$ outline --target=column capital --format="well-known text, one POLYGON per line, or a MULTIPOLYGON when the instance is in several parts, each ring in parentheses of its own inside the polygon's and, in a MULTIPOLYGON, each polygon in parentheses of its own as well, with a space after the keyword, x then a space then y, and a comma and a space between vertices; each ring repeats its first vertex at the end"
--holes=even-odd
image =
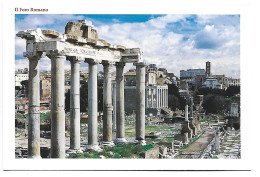
POLYGON ((116 67, 124 67, 125 66, 125 62, 116 62, 115 66, 116 64, 116 67))
POLYGON ((103 60, 102 63, 103 66, 112 65, 115 63, 111 61, 109 61, 103 60))
POLYGON ((24 51, 23 56, 26 57, 31 60, 40 60, 38 59, 46 57, 46 52, 39 52, 33 51, 35 52, 25 52, 24 51))
POLYGON ((84 58, 83 57, 75 56, 66 56, 66 60, 69 60, 70 62, 81 63, 79 62, 84 61, 84 58))
POLYGON ((89 64, 96 65, 100 63, 100 61, 92 59, 86 58, 85 61, 86 62, 89 64))
POLYGON ((146 67, 147 66, 146 63, 142 62, 135 62, 133 65, 137 67, 146 67))
POLYGON ((50 50, 46 51, 47 58, 48 56, 50 59, 58 57, 64 57, 65 60, 66 58, 65 54, 62 54, 64 53, 57 51, 59 50, 50 50))

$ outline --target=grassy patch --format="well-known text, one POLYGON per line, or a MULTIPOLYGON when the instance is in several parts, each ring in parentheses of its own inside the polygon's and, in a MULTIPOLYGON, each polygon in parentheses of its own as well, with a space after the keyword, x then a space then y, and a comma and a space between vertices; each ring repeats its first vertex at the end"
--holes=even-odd
POLYGON ((68 157, 71 158, 100 158, 101 155, 105 156, 107 158, 141 158, 140 155, 140 153, 148 150, 154 148, 154 146, 150 144, 144 146, 132 144, 120 144, 113 147, 104 147, 102 152, 87 152, 80 154, 73 154, 68 157))
POLYGON ((43 123, 49 123, 50 122, 51 112, 46 112, 48 113, 40 113, 40 122, 43 123))
POLYGON ((125 132, 126 137, 134 137, 135 135, 135 128, 128 128, 130 129, 126 129, 125 132))
POLYGON ((206 120, 204 117, 203 119, 199 120, 199 122, 205 122, 206 120))
POLYGON ((173 142, 174 140, 174 138, 165 138, 165 141, 169 142, 173 142))

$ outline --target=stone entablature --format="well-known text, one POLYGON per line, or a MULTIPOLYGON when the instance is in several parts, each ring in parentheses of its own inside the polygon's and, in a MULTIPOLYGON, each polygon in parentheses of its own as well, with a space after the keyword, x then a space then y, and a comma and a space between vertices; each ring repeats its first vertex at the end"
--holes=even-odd
POLYGON ((30 57, 34 56, 38 53, 46 52, 47 55, 58 55, 80 57, 84 59, 93 59, 99 61, 106 60, 116 62, 123 62, 127 63, 140 62, 142 61, 142 51, 138 48, 126 48, 120 45, 112 45, 102 39, 98 39, 98 35, 91 22, 84 20, 79 20, 79 22, 68 22, 65 28, 65 34, 61 34, 55 31, 51 30, 41 30, 39 27, 35 30, 27 30, 18 32, 16 36, 26 39, 26 51, 24 54, 25 57, 30 57))

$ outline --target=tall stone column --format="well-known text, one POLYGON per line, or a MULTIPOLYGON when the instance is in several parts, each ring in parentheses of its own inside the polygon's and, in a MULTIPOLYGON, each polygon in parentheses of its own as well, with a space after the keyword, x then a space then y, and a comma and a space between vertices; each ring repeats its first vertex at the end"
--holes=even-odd
POLYGON ((161 97, 160 86, 158 89, 158 103, 160 109, 161 106, 161 97))
POLYGON ((164 91, 165 99, 165 107, 167 107, 167 89, 165 87, 164 91))
POLYGON ((97 120, 98 104, 97 85, 97 64, 99 63, 93 60, 87 60, 87 61, 89 65, 88 70, 89 68, 88 89, 88 143, 87 150, 94 151, 99 151, 101 150, 99 146, 98 145, 98 118, 97 120))
POLYGON ((70 59, 71 67, 71 78, 70 101, 70 150, 74 150, 79 151, 80 149, 80 61, 77 57, 73 57, 70 59))
POLYGON ((149 105, 149 101, 148 97, 149 93, 149 89, 146 88, 146 94, 145 92, 146 100, 146 107, 149 108, 150 108, 149 105))
POLYGON ((53 55, 55 56, 50 56, 51 60, 51 106, 52 104, 51 113, 51 158, 65 158, 65 113, 64 106, 65 102, 64 97, 64 63, 66 58, 65 56, 53 55))
POLYGON ((153 88, 151 88, 151 100, 152 100, 151 104, 151 108, 153 108, 154 107, 153 102, 153 88))
POLYGON ((168 89, 167 87, 166 94, 166 104, 168 108, 168 89))
POLYGON ((136 142, 137 140, 139 144, 144 145, 146 144, 145 139, 145 69, 146 65, 143 63, 135 63, 136 67, 136 142))
POLYGON ((156 90, 156 107, 158 110, 159 106, 159 90, 157 85, 156 90))
POLYGON ((188 121, 189 120, 188 115, 188 105, 186 105, 185 108, 185 121, 188 121))
POLYGON ((111 77, 112 63, 105 61, 101 64, 103 64, 104 72, 103 92, 103 145, 113 146, 114 144, 112 141, 112 112, 113 108, 112 103, 112 79, 111 77))
POLYGON ((165 89, 163 87, 162 91, 163 101, 163 107, 165 107, 165 89))
POLYGON ((116 129, 116 83, 113 83, 113 95, 112 99, 113 105, 113 115, 112 119, 113 125, 112 123, 112 128, 115 133, 116 129))
POLYGON ((117 62, 116 65, 116 104, 116 118, 117 116, 116 123, 117 130, 116 133, 116 142, 119 143, 125 143, 127 142, 125 138, 125 118, 124 99, 124 78, 123 71, 125 64, 126 63, 121 62, 117 62))
POLYGON ((190 117, 193 118, 193 98, 191 96, 190 101, 190 117))
POLYGON ((163 107, 163 100, 162 87, 160 90, 160 107, 163 107))
POLYGON ((40 57, 28 57, 29 61, 29 112, 28 133, 28 157, 31 158, 41 158, 40 153, 40 80, 39 61, 40 57))

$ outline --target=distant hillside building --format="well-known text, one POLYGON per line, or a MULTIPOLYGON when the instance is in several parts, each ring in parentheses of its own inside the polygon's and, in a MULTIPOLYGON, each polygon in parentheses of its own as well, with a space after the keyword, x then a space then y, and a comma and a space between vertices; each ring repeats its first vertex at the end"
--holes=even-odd
POLYGON ((28 80, 29 79, 29 75, 28 74, 20 73, 16 73, 15 76, 15 86, 18 87, 22 87, 21 82, 25 80, 28 80))
POLYGON ((222 89, 222 84, 219 83, 216 78, 212 77, 207 77, 205 81, 202 86, 203 87, 215 89, 222 89))
MULTIPOLYGON (((209 60, 207 63, 206 61, 206 78, 203 84, 202 83, 202 87, 207 88, 218 89, 222 89, 222 85, 218 80, 217 78, 212 76, 211 74, 211 70, 210 70, 211 68, 209 60)), ((222 82, 223 77, 224 79, 224 74, 222 77, 218 77, 221 82, 222 82)))
POLYGON ((51 79, 49 78, 45 79, 42 79, 40 82, 40 94, 41 98, 46 98, 51 97, 51 79))
POLYGON ((240 79, 235 79, 229 78, 228 81, 228 86, 240 86, 240 79))
POLYGON ((180 70, 180 80, 184 80, 188 82, 186 83, 188 83, 190 87, 193 86, 195 86, 196 82, 196 76, 199 75, 205 75, 205 70, 203 69, 187 69, 189 70, 184 71, 186 70, 180 70))
MULTIPOLYGON (((146 86, 146 94, 145 92, 146 97, 145 100, 146 114, 152 113, 155 115, 157 115, 160 110, 160 108, 164 107, 168 107, 168 85, 149 85, 151 86, 146 86)), ((136 110, 136 86, 125 86, 125 93, 124 91, 125 99, 125 109, 126 113, 131 114, 136 110)))
POLYGON ((222 89, 227 89, 228 85, 228 79, 224 74, 222 75, 213 75, 213 77, 217 79, 218 82, 222 85, 222 89))
MULTIPOLYGON (((157 115, 161 108, 164 107, 168 107, 168 85, 165 84, 170 84, 173 82, 168 78, 166 78, 165 72, 167 72, 166 69, 162 69, 159 71, 156 66, 155 64, 147 65, 145 78, 146 92, 146 96, 145 100, 146 106, 146 114, 152 113, 155 115, 157 115), (158 73, 163 76, 162 77, 158 77, 158 73)), ((124 91, 126 103, 125 104, 125 109, 126 113, 130 114, 134 113, 134 112, 136 108, 136 70, 134 69, 130 69, 129 71, 124 74, 125 84, 125 93, 124 91)))

